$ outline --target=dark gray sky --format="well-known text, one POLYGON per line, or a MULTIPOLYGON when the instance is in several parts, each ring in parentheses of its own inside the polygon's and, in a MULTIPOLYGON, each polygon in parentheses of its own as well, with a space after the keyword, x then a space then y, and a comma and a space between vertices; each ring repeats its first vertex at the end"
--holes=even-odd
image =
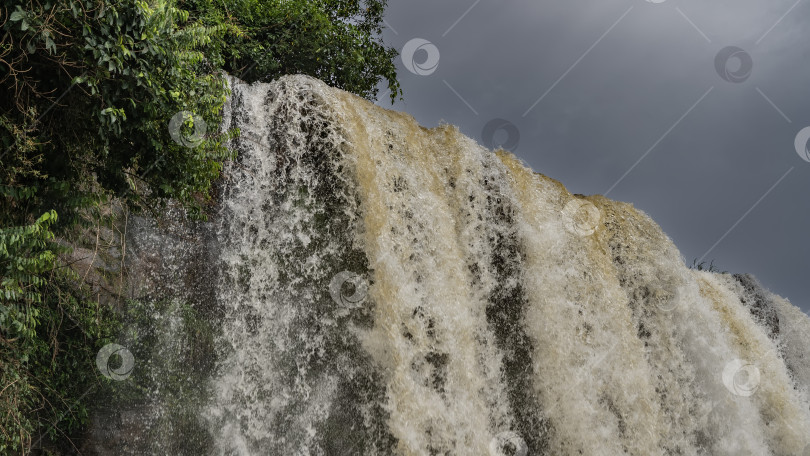
MULTIPOLYGON (((810 313, 810 203, 810 162, 801 159, 795 144, 799 132, 810 125, 810 10, 810 0, 453 0, 389 0, 384 41, 407 54, 397 62, 405 99, 392 107, 411 114, 423 125, 433 127, 443 121, 459 126, 462 132, 484 144, 515 140, 502 127, 489 142, 481 136, 487 122, 502 118, 515 126, 520 139, 513 151, 533 169, 563 182, 574 193, 605 194, 614 199, 631 202, 654 218, 672 238, 687 261, 704 257, 726 271, 754 273, 764 285, 810 313)), ((391 107, 381 96, 380 105, 391 107)))

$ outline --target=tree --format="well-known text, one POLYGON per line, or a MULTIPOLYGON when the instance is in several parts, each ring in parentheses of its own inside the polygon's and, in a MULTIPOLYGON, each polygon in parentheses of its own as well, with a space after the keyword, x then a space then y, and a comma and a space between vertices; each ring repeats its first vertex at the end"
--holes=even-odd
POLYGON ((133 208, 151 207, 173 197, 198 213, 223 160, 231 155, 218 138, 209 135, 193 148, 187 143, 174 141, 168 125, 177 112, 189 111, 196 115, 183 117, 178 129, 188 129, 196 119, 215 124, 227 93, 222 75, 208 63, 199 48, 225 31, 220 28, 205 28, 188 21, 188 14, 167 2, 124 1, 111 4, 98 0, 59 0, 47 3, 6 1, 2 2, 2 41, 0 45, 0 279, 0 387, 4 392, 0 407, 0 453, 26 453, 37 434, 52 440, 78 430, 88 415, 82 392, 97 379, 93 358, 115 324, 108 309, 97 307, 58 258, 66 249, 57 242, 93 208, 112 196, 125 197, 133 208))
POLYGON ((180 5, 207 26, 228 25, 228 32, 223 40, 215 40, 210 43, 208 55, 229 73, 249 82, 258 81, 266 82, 285 74, 303 73, 318 78, 331 85, 370 99, 377 96, 379 83, 385 79, 392 103, 401 93, 393 61, 397 54, 394 49, 386 47, 379 38, 387 0, 293 0, 241 0, 233 2, 218 0, 180 0, 180 5))

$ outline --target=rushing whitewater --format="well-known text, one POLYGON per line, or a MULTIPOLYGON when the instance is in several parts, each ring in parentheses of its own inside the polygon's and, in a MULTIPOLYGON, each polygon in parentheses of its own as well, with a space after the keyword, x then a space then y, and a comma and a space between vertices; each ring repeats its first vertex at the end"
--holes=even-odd
POLYGON ((406 114, 389 111, 309 77, 291 76, 269 84, 248 85, 234 79, 224 127, 242 130, 234 145, 241 157, 226 168, 217 227, 220 270, 216 303, 224 309, 216 373, 210 381, 213 394, 202 413, 215 442, 214 454, 243 455, 810 455, 810 321, 798 308, 761 288, 751 276, 710 273, 687 268, 674 244, 648 216, 626 203, 571 194, 557 181, 531 171, 506 151, 488 151, 450 125, 426 130, 406 114))

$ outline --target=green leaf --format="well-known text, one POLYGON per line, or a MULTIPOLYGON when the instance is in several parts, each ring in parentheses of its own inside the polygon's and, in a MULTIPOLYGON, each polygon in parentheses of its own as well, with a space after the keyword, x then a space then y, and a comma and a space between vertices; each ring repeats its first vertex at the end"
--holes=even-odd
MULTIPOLYGON (((10 19, 13 23, 22 19, 27 15, 22 11, 17 10, 19 11, 15 11, 10 15, 10 19)), ((22 29, 25 30, 25 29, 26 28, 22 29)))

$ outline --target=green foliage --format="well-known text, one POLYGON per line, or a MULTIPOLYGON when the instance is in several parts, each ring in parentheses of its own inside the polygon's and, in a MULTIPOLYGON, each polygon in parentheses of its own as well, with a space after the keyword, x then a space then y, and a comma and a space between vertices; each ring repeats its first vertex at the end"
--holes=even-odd
POLYGON ((175 198, 199 214, 213 180, 217 177, 222 161, 231 156, 219 137, 209 134, 199 146, 191 148, 174 141, 168 127, 171 118, 180 111, 190 111, 210 125, 219 125, 221 108, 227 96, 223 75, 207 61, 201 49, 225 31, 222 27, 203 27, 188 21, 188 13, 163 0, 153 2, 125 1, 108 3, 97 0, 57 0, 52 4, 6 2, 6 10, 13 12, 2 28, 10 39, 0 55, 8 65, 0 70, 3 110, 0 121, 4 155, 0 175, 3 183, 33 190, 32 211, 56 210, 68 222, 76 222, 76 211, 91 204, 99 187, 118 197, 126 195, 133 209, 142 209, 175 198))
POLYGON ((12 339, 19 337, 29 339, 35 336, 39 310, 36 306, 42 303, 41 287, 47 282, 42 275, 56 267, 56 254, 58 247, 52 241, 54 235, 49 229, 51 224, 55 222, 57 217, 55 211, 45 213, 31 225, 19 227, 0 228, 0 268, 2 268, 2 282, 0 282, 0 328, 6 332, 5 336, 12 339))
POLYGON ((371 99, 377 96, 379 82, 386 80, 392 103, 401 92, 393 62, 397 52, 387 47, 379 40, 386 0, 239 0, 226 2, 221 0, 180 0, 181 7, 188 9, 201 23, 226 30, 224 39, 211 41, 207 47, 210 58, 228 72, 248 81, 269 81, 285 74, 303 73, 318 78, 334 86, 371 99))
POLYGON ((0 229, 0 270, 2 274, 0 285, 0 388, 3 392, 0 396, 0 454, 18 453, 26 454, 30 446, 38 441, 70 440, 70 436, 81 429, 88 416, 86 405, 78 400, 92 390, 97 376, 93 362, 97 349, 117 331, 116 321, 110 314, 110 309, 98 308, 94 302, 74 287, 78 278, 69 268, 59 267, 57 255, 65 249, 56 243, 51 227, 57 220, 56 212, 50 210, 30 225, 0 229))

